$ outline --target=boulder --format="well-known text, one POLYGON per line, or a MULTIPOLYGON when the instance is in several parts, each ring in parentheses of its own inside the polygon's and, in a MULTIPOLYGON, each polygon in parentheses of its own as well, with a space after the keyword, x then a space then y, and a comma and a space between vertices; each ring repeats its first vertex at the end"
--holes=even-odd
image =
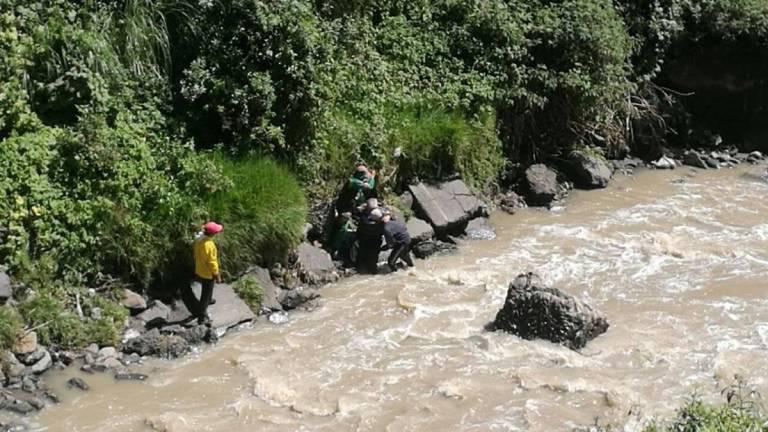
POLYGON ((171 313, 171 308, 160 301, 156 300, 146 310, 136 315, 137 319, 146 323, 158 323, 163 324, 169 321, 171 313))
POLYGON ((278 299, 280 289, 273 282, 269 270, 256 266, 257 267, 252 267, 246 275, 250 275, 257 279, 261 288, 263 293, 262 300, 262 308, 266 308, 272 311, 279 311, 283 309, 278 299))
MULTIPOLYGON (((217 331, 222 333, 229 329, 242 323, 251 321, 255 319, 255 315, 244 301, 238 297, 230 285, 216 283, 213 292, 213 298, 217 301, 208 307, 207 313, 211 319, 211 327, 217 331)), ((169 322, 183 322, 193 315, 187 308, 183 301, 177 301, 173 306, 173 311, 169 318, 169 322)), ((199 299, 202 287, 199 283, 195 282, 192 286, 192 290, 196 298, 199 299)))
POLYGON ((515 214, 518 209, 527 207, 527 205, 522 197, 521 197, 516 193, 512 191, 507 191, 501 198, 499 202, 499 208, 503 211, 509 214, 515 214))
POLYGON ((77 377, 73 377, 67 381, 67 387, 70 388, 78 389, 84 391, 88 391, 90 388, 88 384, 81 378, 77 377))
POLYGON ((493 324, 493 328, 515 334, 525 339, 545 339, 568 347, 575 350, 582 348, 591 340, 608 330, 609 325, 604 315, 578 299, 558 289, 545 286, 537 275, 530 273, 520 275, 510 284, 503 308, 499 311, 493 324))
POLYGON ((703 156, 699 153, 695 151, 690 150, 686 151, 683 157, 683 163, 686 165, 698 168, 706 169, 710 168, 703 156))
POLYGON ((408 232, 414 245, 425 241, 429 240, 435 236, 435 232, 430 224, 420 219, 413 217, 406 223, 408 232))
POLYGON ((757 151, 755 151, 751 153, 746 157, 747 162, 752 163, 757 163, 762 161, 766 158, 764 156, 761 152, 757 151))
POLYGON ((305 242, 300 244, 296 252, 300 278, 307 283, 316 284, 335 281, 336 277, 336 268, 330 255, 324 250, 311 244, 305 242))
POLYGON ((487 218, 476 218, 469 222, 466 229, 466 233, 468 238, 474 240, 491 240, 495 238, 496 234, 494 228, 490 224, 487 218))
POLYGON ((36 363, 45 357, 45 353, 48 353, 44 346, 37 345, 37 348, 33 351, 29 353, 23 354, 17 354, 16 356, 24 365, 30 366, 36 363))
POLYGON ((7 352, 0 352, 0 364, 3 365, 3 371, 6 376, 6 379, 19 378, 25 375, 26 370, 25 366, 12 353, 5 351, 7 352))
POLYGON ((455 244, 446 242, 440 240, 432 239, 414 246, 411 251, 417 258, 424 259, 431 256, 445 254, 455 252, 458 248, 455 244))
POLYGON ((143 296, 125 288, 122 303, 122 305, 126 308, 133 314, 137 314, 147 309, 147 303, 143 296))
POLYGON ((620 171, 629 172, 645 165, 642 159, 630 157, 628 157, 621 160, 612 160, 611 163, 615 171, 620 171))
POLYGON ((13 292, 12 284, 9 276, 4 272, 0 272, 0 304, 4 303, 11 298, 12 298, 13 292))
POLYGON ((280 302, 285 310, 292 310, 301 307, 307 308, 313 306, 316 299, 320 297, 316 290, 308 289, 295 289, 288 291, 283 291, 280 300, 280 302))
POLYGON ((473 194, 462 180, 453 180, 448 182, 435 185, 429 185, 422 183, 408 186, 414 198, 414 207, 417 213, 429 221, 438 233, 460 231, 469 220, 480 212, 482 208, 482 202, 473 194))
POLYGON ((655 161, 651 162, 651 165, 657 169, 676 169, 677 164, 674 160, 666 156, 664 156, 659 159, 655 161))
POLYGON ((49 369, 53 366, 53 361, 51 356, 49 352, 45 350, 43 357, 30 367, 31 372, 35 374, 41 374, 49 369))
POLYGON ((151 330, 139 337, 129 340, 123 347, 123 351, 128 354, 135 353, 142 356, 153 355, 164 357, 174 358, 184 355, 189 349, 189 345, 183 338, 173 335, 162 335, 159 330, 156 328, 151 330))
POLYGON ((12 350, 15 354, 20 355, 26 355, 35 352, 38 348, 37 334, 33 331, 25 334, 19 339, 15 343, 12 350))
POLYGON ((536 164, 529 167, 525 173, 525 183, 524 187, 526 195, 526 202, 531 205, 536 206, 550 206, 552 202, 557 199, 560 190, 555 171, 542 164, 536 164))
POLYGON ((702 158, 709 169, 710 168, 716 169, 720 168, 720 162, 709 155, 702 155, 702 158))
POLYGON ((601 156, 583 151, 574 151, 570 153, 569 157, 575 178, 574 179, 576 186, 580 188, 587 189, 605 188, 608 184, 613 172, 607 161, 601 156))

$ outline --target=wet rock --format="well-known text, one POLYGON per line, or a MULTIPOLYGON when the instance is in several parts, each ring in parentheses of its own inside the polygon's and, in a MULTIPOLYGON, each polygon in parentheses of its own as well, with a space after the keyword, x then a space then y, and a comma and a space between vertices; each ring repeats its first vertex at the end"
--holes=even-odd
POLYGON ((269 270, 257 266, 251 268, 246 275, 254 276, 258 281, 263 293, 262 302, 262 307, 274 311, 279 311, 283 309, 279 302, 278 297, 280 290, 273 282, 269 270))
POLYGON ((118 357, 118 351, 113 347, 105 347, 101 349, 100 349, 98 353, 98 357, 103 358, 114 358, 118 357))
POLYGON ((520 275, 510 284, 504 306, 498 313, 492 328, 515 334, 525 339, 544 339, 564 345, 574 350, 583 348, 589 341, 608 330, 609 325, 604 315, 574 297, 555 288, 546 287, 537 275, 530 273, 520 275))
POLYGON ((336 274, 336 268, 330 255, 325 250, 305 242, 299 245, 296 252, 297 260, 297 265, 299 269, 299 276, 305 283, 316 284, 335 281, 337 279, 336 274))
POLYGON ((761 152, 757 151, 755 151, 746 156, 746 160, 747 162, 752 163, 757 163, 762 161, 766 158, 764 156, 761 152))
POLYGON ((53 366, 53 361, 51 356, 49 352, 45 349, 43 357, 30 367, 31 372, 35 374, 41 374, 49 369, 53 366))
POLYGON ((487 218, 476 218, 469 222, 466 229, 466 233, 468 238, 474 240, 491 240, 495 238, 496 234, 494 229, 491 225, 487 218))
POLYGON ((33 376, 27 376, 22 379, 22 384, 21 389, 26 392, 29 393, 33 393, 37 391, 38 389, 38 385, 36 380, 31 377, 33 376))
POLYGON ((503 211, 509 214, 515 214, 518 209, 527 207, 527 205, 522 197, 521 197, 516 193, 512 191, 507 191, 501 198, 499 202, 499 208, 503 211))
POLYGON ((37 336, 36 332, 33 331, 26 334, 14 344, 12 351, 18 355, 30 355, 38 350, 38 345, 37 336))
POLYGON ((412 193, 408 191, 405 191, 404 193, 399 196, 399 200, 402 206, 402 208, 407 209, 412 209, 413 207, 414 201, 414 197, 412 193))
POLYGON ((85 372, 83 373, 91 374, 95 373, 91 365, 87 364, 82 366, 81 365, 80 371, 85 372))
POLYGON ((129 328, 129 329, 125 331, 121 340, 123 344, 130 340, 140 336, 141 332, 135 329, 131 328, 129 328))
POLYGON ((292 310, 301 307, 312 306, 314 301, 320 297, 317 291, 309 289, 295 289, 290 291, 284 291, 280 301, 285 310, 292 310))
POLYGON ((86 347, 84 351, 87 355, 89 353, 93 355, 93 356, 97 356, 99 352, 100 349, 98 345, 94 343, 93 343, 86 347))
POLYGON ((698 168, 706 169, 710 168, 703 156, 699 153, 690 149, 689 151, 686 151, 683 157, 683 163, 686 165, 698 168))
POLYGON ((123 298, 122 305, 129 310, 131 314, 137 314, 147 309, 147 303, 143 296, 130 290, 125 289, 123 298))
POLYGON ((529 167, 525 172, 525 183, 524 187, 526 195, 526 202, 531 205, 536 206, 550 206, 552 202, 556 200, 560 191, 557 179, 557 175, 555 171, 543 164, 536 164, 529 167))
POLYGON ((114 379, 118 381, 145 381, 149 377, 143 374, 137 373, 125 373, 119 373, 115 374, 114 379))
POLYGON ((12 298, 13 294, 13 289, 10 277, 4 272, 0 272, 0 304, 4 303, 8 300, 12 298))
POLYGON ((55 360, 61 362, 63 365, 68 366, 72 364, 78 357, 77 353, 70 351, 57 351, 55 360))
POLYGON ((173 335, 162 335, 158 329, 153 329, 139 337, 131 340, 123 347, 123 351, 128 354, 135 353, 142 356, 154 355, 164 357, 175 358, 184 355, 189 349, 189 345, 184 339, 179 336, 173 335))
POLYGON ((603 188, 607 187, 613 172, 606 159, 599 155, 577 150, 570 153, 569 160, 573 169, 574 181, 577 187, 584 189, 590 189, 603 188))
POLYGON ((204 325, 196 325, 183 331, 178 335, 180 336, 191 345, 196 345, 200 344, 204 342, 212 342, 211 332, 211 328, 204 325))
POLYGON ((19 414, 25 415, 36 411, 36 409, 30 402, 14 398, 8 395, 4 396, 0 395, 0 410, 5 410, 19 414))
MULTIPOLYGON (((230 285, 226 284, 216 284, 213 293, 213 297, 217 302, 209 306, 207 312, 211 320, 211 327, 215 330, 223 333, 228 329, 236 326, 242 323, 251 321, 255 319, 255 315, 244 301, 238 297, 230 285)), ((192 315, 182 301, 177 301, 174 305, 173 312, 170 317, 171 322, 181 322, 188 318, 192 315)), ((202 286, 198 283, 194 283, 192 289, 196 298, 200 297, 202 286)))
POLYGON ((84 391, 88 391, 90 388, 88 384, 81 378, 77 377, 74 377, 70 379, 66 383, 68 388, 73 388, 78 389, 84 391))
POLYGON ((424 259, 431 256, 445 254, 455 252, 458 248, 455 244, 434 239, 419 244, 413 247, 411 251, 417 258, 424 259))
POLYGON ((409 186, 410 191, 414 197, 414 208, 418 214, 430 222, 438 233, 445 233, 460 230, 467 222, 481 211, 482 204, 478 198, 473 194, 462 180, 455 180, 435 185, 429 185, 422 183, 409 186))
POLYGON ((109 357, 105 358, 99 358, 91 365, 94 370, 102 372, 108 370, 112 370, 122 368, 123 366, 122 362, 118 358, 114 357, 109 357))
POLYGON ((413 244, 417 244, 428 240, 434 237, 435 232, 430 224, 418 218, 413 217, 408 220, 406 225, 413 244))
POLYGON ((720 167, 720 162, 708 155, 702 155, 702 159, 703 159, 708 168, 717 169, 721 168, 720 167))
POLYGON ((642 159, 630 157, 628 157, 621 160, 612 160, 611 163, 615 171, 630 172, 638 168, 646 166, 642 159))
POLYGON ((651 162, 651 165, 657 169, 676 169, 677 164, 674 160, 666 156, 664 156, 659 159, 655 161, 651 162))
POLYGON ((145 323, 151 323, 162 324, 168 322, 171 312, 171 308, 160 301, 155 300, 147 309, 136 316, 136 318, 145 323))
POLYGON ((0 352, 0 363, 3 367, 4 372, 7 380, 14 378, 18 378, 22 377, 25 373, 25 366, 18 360, 16 356, 11 353, 6 351, 7 352, 0 352))

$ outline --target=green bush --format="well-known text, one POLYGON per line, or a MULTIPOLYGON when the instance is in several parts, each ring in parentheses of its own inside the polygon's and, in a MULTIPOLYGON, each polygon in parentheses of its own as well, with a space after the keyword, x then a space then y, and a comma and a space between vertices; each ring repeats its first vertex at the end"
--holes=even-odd
POLYGON ((5 306, 0 306, 0 352, 9 349, 13 346, 22 330, 23 324, 21 318, 16 310, 6 304, 5 306))
POLYGON ((254 264, 266 265, 285 261, 291 249, 300 242, 307 209, 306 200, 298 182, 288 170, 272 160, 255 157, 234 159, 218 156, 216 160, 218 166, 231 182, 231 187, 208 196, 207 203, 211 218, 223 224, 226 229, 217 237, 223 276, 235 277, 254 264))
POLYGON ((233 289, 237 294, 249 307, 254 313, 259 313, 263 299, 263 289, 256 277, 247 275, 233 283, 233 289))

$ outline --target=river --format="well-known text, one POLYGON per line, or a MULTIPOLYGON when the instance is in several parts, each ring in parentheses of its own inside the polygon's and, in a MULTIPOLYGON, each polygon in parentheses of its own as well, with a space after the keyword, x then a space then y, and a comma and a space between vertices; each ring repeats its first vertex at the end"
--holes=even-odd
POLYGON ((84 376, 93 389, 88 393, 64 390, 63 381, 76 374, 73 369, 49 378, 62 397, 62 403, 29 420, 41 431, 394 431, 564 431, 599 420, 638 430, 639 419, 670 415, 694 390, 712 402, 721 400, 720 389, 733 384, 737 374, 768 395, 768 182, 745 175, 747 167, 732 170, 708 171, 643 171, 634 176, 619 176, 606 190, 573 192, 563 207, 548 211, 527 208, 515 215, 495 214, 490 218, 498 233, 496 240, 467 242, 456 255, 417 262, 417 269, 388 276, 350 278, 326 288, 317 311, 293 313, 287 325, 260 324, 227 337, 216 345, 178 361, 151 360, 142 367, 150 376, 147 382, 113 382, 109 376, 84 376), (579 353, 542 341, 526 341, 510 335, 483 332, 483 325, 492 320, 504 300, 507 285, 519 272, 536 271, 550 284, 582 298, 608 315, 610 329, 579 353))

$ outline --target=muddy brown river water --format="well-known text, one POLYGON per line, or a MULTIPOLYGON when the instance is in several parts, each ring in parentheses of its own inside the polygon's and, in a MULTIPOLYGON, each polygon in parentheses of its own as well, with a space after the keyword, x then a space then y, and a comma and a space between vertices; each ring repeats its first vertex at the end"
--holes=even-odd
POLYGON ((693 390, 712 400, 720 400, 720 390, 741 376, 768 396, 768 183, 738 169, 694 173, 690 168, 618 177, 607 190, 573 193, 564 207, 553 211, 525 210, 513 216, 496 214, 491 218, 499 236, 494 240, 467 243, 457 255, 417 262, 416 270, 388 276, 351 278, 324 289, 321 305, 315 312, 293 314, 286 325, 258 324, 180 361, 151 360, 144 367, 151 377, 144 383, 113 382, 109 376, 86 376, 92 390, 86 393, 64 390, 61 383, 76 373, 69 370, 50 378, 64 400, 29 421, 40 431, 393 431, 566 431, 599 418, 636 431, 643 418, 669 415, 693 390), (607 314, 612 327, 580 353, 542 341, 526 341, 510 335, 485 333, 482 329, 502 305, 508 284, 518 273, 535 270, 549 283, 584 299, 607 314))

